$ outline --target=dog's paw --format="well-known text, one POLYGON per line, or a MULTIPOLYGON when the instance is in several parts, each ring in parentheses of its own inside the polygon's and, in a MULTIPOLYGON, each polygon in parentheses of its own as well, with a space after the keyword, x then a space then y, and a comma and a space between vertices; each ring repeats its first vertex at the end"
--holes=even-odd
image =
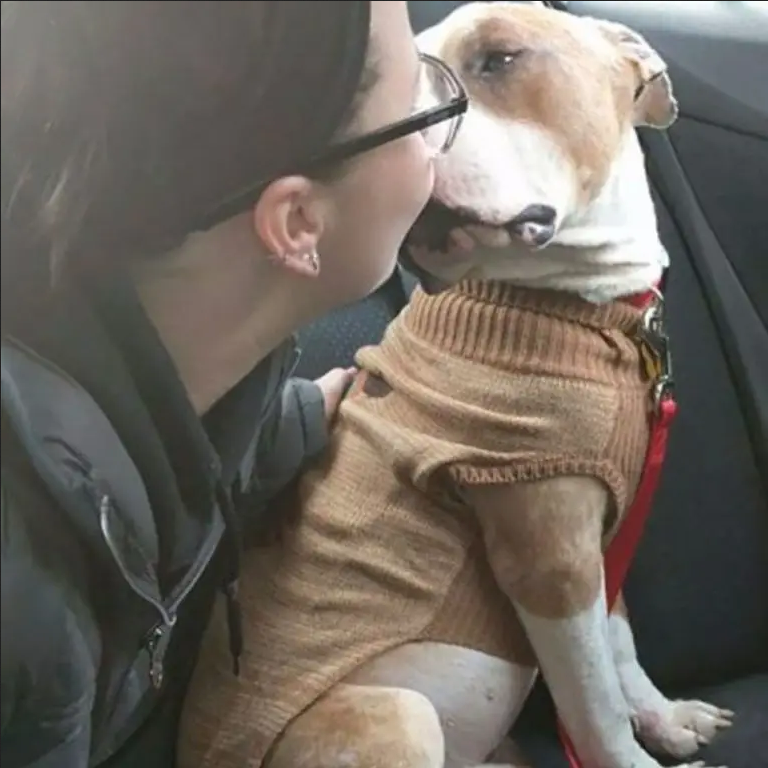
POLYGON ((666 711, 639 712, 633 716, 633 723, 638 736, 650 750, 680 758, 685 758, 695 753, 700 747, 709 743, 718 731, 728 727, 732 724, 733 712, 702 701, 692 700, 688 701, 671 701, 666 711))

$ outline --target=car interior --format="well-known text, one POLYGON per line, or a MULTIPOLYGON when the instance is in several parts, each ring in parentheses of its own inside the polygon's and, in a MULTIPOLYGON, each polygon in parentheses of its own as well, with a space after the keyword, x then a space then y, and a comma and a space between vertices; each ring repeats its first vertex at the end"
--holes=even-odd
MULTIPOLYGON (((768 244, 768 4, 743 2, 569 2, 551 3, 558 11, 617 20, 641 32, 667 62, 681 109, 677 123, 667 132, 640 132, 657 207, 660 231, 672 259, 666 291, 679 411, 654 508, 625 590, 641 661, 652 679, 670 696, 703 698, 735 711, 735 723, 696 756, 711 765, 745 768, 768 766, 768 244)), ((417 280, 402 268, 367 300, 332 314, 299 334, 303 354, 297 375, 315 378, 334 366, 351 366, 357 348, 378 341, 387 324, 404 305, 417 280)), ((542 682, 534 691, 512 734, 534 768, 560 768, 568 765, 557 738, 553 705, 542 682)), ((417 32, 437 22, 463 2, 409 2, 413 25, 417 32)))

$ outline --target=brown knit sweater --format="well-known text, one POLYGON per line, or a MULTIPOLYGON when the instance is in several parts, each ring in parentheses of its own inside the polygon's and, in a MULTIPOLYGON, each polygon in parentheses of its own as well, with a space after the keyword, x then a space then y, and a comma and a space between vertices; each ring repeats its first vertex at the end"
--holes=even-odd
POLYGON ((560 293, 522 290, 498 283, 467 282, 434 297, 417 291, 408 307, 390 327, 381 345, 359 351, 360 378, 343 405, 327 454, 300 484, 301 518, 279 547, 248 554, 240 586, 247 642, 239 679, 232 675, 224 621, 215 615, 207 636, 185 710, 180 747, 180 768, 257 768, 284 727, 329 688, 368 659, 402 643, 426 639, 460 645, 519 662, 533 663, 532 653, 510 602, 497 587, 485 557, 478 522, 458 492, 462 484, 518 482, 559 475, 588 474, 604 480, 615 502, 607 536, 614 532, 638 483, 647 444, 649 389, 633 337, 640 311, 621 301, 599 307, 560 293))

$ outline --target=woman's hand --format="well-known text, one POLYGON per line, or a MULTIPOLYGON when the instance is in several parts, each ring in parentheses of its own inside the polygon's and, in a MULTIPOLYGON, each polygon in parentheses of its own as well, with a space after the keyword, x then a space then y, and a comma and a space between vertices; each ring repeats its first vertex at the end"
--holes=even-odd
POLYGON ((343 398, 348 388, 351 384, 357 372, 356 368, 352 367, 347 369, 341 368, 335 368, 330 371, 315 381, 322 391, 325 410, 326 420, 330 423, 334 417, 343 398))

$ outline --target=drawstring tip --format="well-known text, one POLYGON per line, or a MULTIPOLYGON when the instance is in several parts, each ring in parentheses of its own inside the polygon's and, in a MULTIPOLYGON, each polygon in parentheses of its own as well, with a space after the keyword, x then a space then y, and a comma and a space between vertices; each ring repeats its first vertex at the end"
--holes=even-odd
POLYGON ((224 585, 223 590, 226 600, 226 611, 228 628, 230 653, 233 661, 233 672, 238 677, 240 670, 240 659, 243 649, 243 637, 242 614, 239 599, 238 579, 240 560, 240 547, 239 524, 230 491, 219 482, 216 486, 216 498, 229 535, 230 572, 231 577, 224 585))
POLYGON ((229 639, 229 648, 233 664, 233 672, 235 676, 239 676, 240 670, 240 659, 243 649, 243 638, 242 613, 238 593, 238 584, 237 580, 233 580, 226 585, 224 590, 226 599, 226 608, 229 639))

